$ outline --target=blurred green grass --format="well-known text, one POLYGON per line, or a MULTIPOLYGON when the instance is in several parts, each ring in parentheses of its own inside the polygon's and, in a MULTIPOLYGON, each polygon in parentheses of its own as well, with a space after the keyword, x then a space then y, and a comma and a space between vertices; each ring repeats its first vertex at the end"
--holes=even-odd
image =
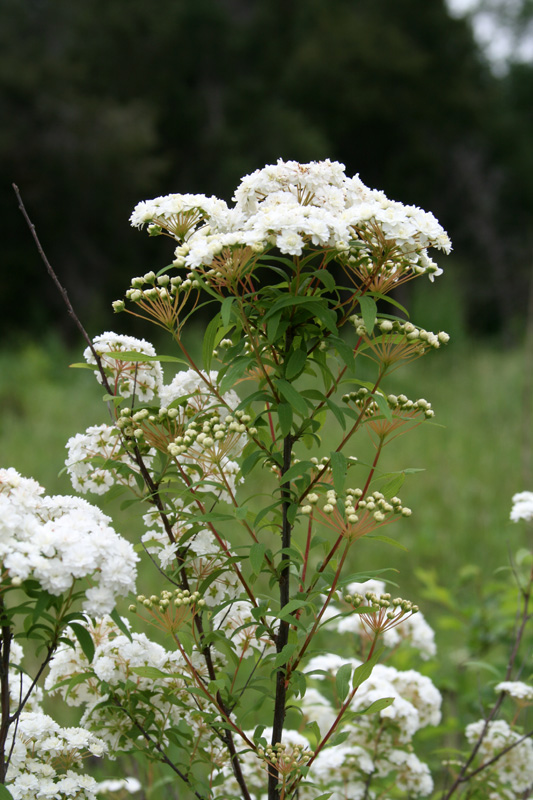
MULTIPOLYGON (((504 350, 473 342, 444 348, 393 373, 383 387, 388 392, 405 393, 412 399, 424 397, 431 402, 436 413, 435 424, 426 423, 387 445, 379 465, 384 472, 416 467, 425 471, 408 476, 399 494, 405 504, 413 509, 413 516, 383 530, 386 535, 396 539, 409 551, 405 552, 380 542, 362 540, 353 547, 352 569, 371 569, 394 565, 399 570, 398 583, 413 591, 415 570, 436 571, 443 583, 457 576, 466 563, 477 563, 487 575, 507 560, 508 548, 514 549, 515 528, 508 521, 512 493, 530 488, 522 477, 524 357, 520 350, 504 350)), ((81 361, 81 352, 68 351, 51 338, 42 344, 31 343, 0 354, 0 462, 40 481, 49 493, 71 493, 68 477, 62 470, 67 438, 91 425, 108 421, 107 408, 102 401, 103 391, 89 371, 68 368, 70 363, 81 361)), ((362 434, 355 437, 347 453, 360 456, 362 434)), ((341 431, 333 419, 329 434, 336 437, 341 431)), ((117 518, 117 530, 123 529, 117 518)))

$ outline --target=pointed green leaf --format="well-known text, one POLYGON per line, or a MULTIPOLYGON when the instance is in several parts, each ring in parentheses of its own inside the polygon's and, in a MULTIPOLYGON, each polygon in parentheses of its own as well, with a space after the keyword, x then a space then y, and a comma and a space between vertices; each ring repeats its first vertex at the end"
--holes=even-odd
POLYGON ((376 322, 377 314, 377 307, 374 299, 366 295, 364 295, 357 298, 360 305, 364 325, 368 333, 371 334, 376 322))
POLYGON ((232 306, 234 299, 233 297, 226 297, 223 301, 221 305, 220 314, 221 319, 224 326, 228 326, 231 315, 232 306))
POLYGON ((289 357, 285 369, 285 376, 287 380, 291 380, 300 374, 305 366, 307 358, 307 353, 305 350, 297 349, 292 352, 289 357))
POLYGON ((359 715, 365 715, 370 714, 377 713, 392 705, 395 699, 394 697, 390 697, 386 698, 382 698, 375 701, 368 707, 365 709, 354 712, 359 715))
POLYGON ((338 698, 341 703, 343 702, 348 694, 350 683, 350 678, 352 670, 352 665, 348 663, 341 666, 338 670, 335 677, 336 683, 336 689, 338 698))
POLYGON ((278 417, 280 430, 283 437, 285 437, 290 433, 292 425, 293 418, 291 405, 288 403, 280 403, 277 408, 278 417))
POLYGON ((82 625, 75 622, 71 622, 70 627, 73 631, 89 663, 91 663, 94 657, 95 651, 95 646, 91 636, 86 628, 82 625))
POLYGON ((305 400, 295 388, 287 381, 283 379, 279 379, 275 381, 275 386, 283 397, 298 413, 304 417, 307 417, 309 412, 308 406, 305 400))
POLYGON ((266 551, 266 545, 261 542, 255 542, 250 549, 250 562, 253 572, 257 575, 260 573, 264 558, 264 555, 266 551))
POLYGON ((118 613, 116 607, 109 615, 113 621, 121 631, 128 639, 131 643, 133 641, 131 633, 126 625, 118 613))
POLYGON ((337 494, 341 494, 343 490, 347 472, 347 459, 341 452, 333 451, 330 454, 330 459, 332 470, 334 488, 337 494))

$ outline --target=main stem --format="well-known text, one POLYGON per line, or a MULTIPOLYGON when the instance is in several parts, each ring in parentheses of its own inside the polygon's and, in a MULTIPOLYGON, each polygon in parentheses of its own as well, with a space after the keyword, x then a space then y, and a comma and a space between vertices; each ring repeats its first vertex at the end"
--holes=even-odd
MULTIPOLYGON (((272 745, 281 742, 285 717, 286 696, 287 690, 286 671, 283 665, 278 668, 276 675, 276 683, 272 738, 272 745)), ((282 482, 281 487, 282 509, 282 549, 289 548, 291 544, 292 526, 289 521, 288 516, 290 504, 290 484, 282 482)), ((282 554, 282 566, 279 579, 280 601, 280 611, 290 600, 290 559, 286 552, 282 554)), ((284 475, 291 466, 293 439, 290 433, 284 438, 283 447, 283 464, 281 472, 282 480, 284 475)), ((279 800, 278 779, 278 770, 272 765, 269 769, 268 792, 268 800, 279 800)), ((289 626, 288 621, 280 620, 279 630, 276 640, 276 649, 279 654, 288 642, 289 626)))

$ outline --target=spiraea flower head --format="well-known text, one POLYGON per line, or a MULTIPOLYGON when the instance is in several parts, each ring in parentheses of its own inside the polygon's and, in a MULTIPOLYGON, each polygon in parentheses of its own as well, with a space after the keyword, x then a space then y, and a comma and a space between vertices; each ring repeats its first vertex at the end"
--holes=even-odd
MULTIPOLYGON (((161 365, 156 359, 156 352, 153 346, 144 340, 111 332, 105 332, 93 340, 93 345, 97 354, 101 359, 104 370, 111 385, 112 393, 126 397, 136 395, 141 401, 150 401, 158 393, 163 381, 163 375, 161 365), (150 361, 136 361, 134 355, 128 356, 127 353, 138 353, 155 359, 150 361), (121 352, 125 354, 122 360, 120 356, 121 352)), ((88 364, 97 365, 92 350, 88 347, 84 350, 84 357, 88 364)), ((104 382, 100 370, 95 370, 95 375, 100 384, 104 382)))

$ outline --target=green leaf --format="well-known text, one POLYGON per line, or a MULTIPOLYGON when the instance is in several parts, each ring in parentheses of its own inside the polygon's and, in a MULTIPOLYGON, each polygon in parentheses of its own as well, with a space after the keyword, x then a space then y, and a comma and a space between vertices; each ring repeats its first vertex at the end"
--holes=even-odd
POLYGON ((352 668, 351 664, 347 663, 340 667, 337 672, 335 677, 336 681, 336 689, 338 698, 341 703, 343 702, 348 694, 350 683, 350 679, 352 668))
POLYGON ((244 460, 241 466, 241 473, 243 477, 246 477, 252 470, 257 463, 259 461, 264 458, 264 454, 262 450, 255 450, 247 456, 244 460))
POLYGON ((151 666, 142 666, 138 667, 132 667, 131 671, 138 676, 153 679, 165 678, 166 680, 169 676, 169 674, 158 669, 158 668, 151 666))
POLYGON ((95 652, 95 646, 91 636, 86 628, 82 625, 75 622, 71 622, 70 627, 73 631, 89 663, 92 663, 95 652))
POLYGON ((392 413, 388 403, 385 397, 379 392, 375 392, 372 396, 372 398, 377 404, 380 410, 383 415, 388 421, 392 422, 392 413))
POLYGON ((389 537, 379 534, 375 534, 371 533, 367 535, 368 540, 369 539, 380 541, 389 544, 398 548, 406 552, 409 552, 408 548, 399 542, 389 537))
POLYGON ((312 273, 312 276, 318 278, 323 284, 327 290, 333 292, 336 287, 336 282, 334 276, 326 269, 319 269, 312 273))
POLYGON ((284 473, 283 478, 283 483, 288 483, 298 477, 307 473, 311 469, 315 468, 315 465, 310 461, 300 461, 295 464, 291 467, 284 473))
POLYGON ((118 613, 116 607, 109 615, 113 621, 121 631, 128 639, 131 643, 133 641, 131 633, 126 625, 118 613))
POLYGON ((301 373, 301 372, 305 366, 307 359, 307 351, 298 349, 291 353, 286 364, 285 371, 285 377, 287 380, 291 380, 301 373))
POLYGON ((4 784, 0 784, 0 800, 13 800, 13 797, 9 790, 4 784))
POLYGON ((390 706, 394 702, 395 698, 393 697, 388 697, 386 698, 382 698, 375 701, 368 707, 366 709, 353 712, 359 715, 363 715, 377 713, 390 706))
POLYGON ((309 412, 308 406, 305 400, 293 386, 287 381, 283 379, 278 379, 274 381, 276 388, 277 388, 285 400, 300 414, 304 417, 307 417, 309 412))
POLYGON ((257 575, 260 573, 266 550, 266 545, 261 542, 255 542, 250 549, 250 561, 253 572, 257 575))
POLYGON ((277 407, 277 411, 280 430, 283 437, 286 437, 290 433, 293 421, 292 408, 289 403, 280 403, 277 407))
POLYGON ((381 487, 381 491, 387 499, 395 496, 401 488, 405 480, 405 473, 401 472, 389 480, 381 487))
POLYGON ((368 660, 355 669, 353 675, 352 684, 353 688, 358 687, 370 677, 374 667, 383 651, 383 647, 381 650, 375 652, 371 659, 368 660))
POLYGON ((202 351, 203 362, 205 371, 209 373, 213 356, 213 352, 215 347, 215 337, 220 325, 221 315, 217 313, 210 322, 205 330, 204 335, 202 351))
POLYGON ((364 325, 368 333, 371 334, 376 322, 377 314, 377 308, 375 300, 367 295, 364 295, 357 298, 360 305, 364 325))
POLYGON ((473 668, 477 670, 479 669, 483 669, 491 673, 497 678, 499 678, 501 674, 499 670, 493 665, 489 663, 482 661, 468 661, 463 663, 464 666, 473 668))
POLYGON ((334 488, 337 494, 341 494, 343 490, 347 472, 347 459, 341 452, 333 451, 330 454, 330 458, 332 470, 334 488))
POLYGON ((326 403, 327 407, 331 410, 343 430, 346 430, 346 425, 344 413, 344 409, 340 407, 329 398, 326 398, 326 403))
POLYGON ((276 669, 288 662, 297 647, 297 643, 289 643, 284 646, 280 653, 277 654, 274 660, 274 668, 276 669))
POLYGON ((226 297, 221 305, 220 314, 223 326, 228 326, 231 315, 232 306, 234 299, 233 297, 226 297))

